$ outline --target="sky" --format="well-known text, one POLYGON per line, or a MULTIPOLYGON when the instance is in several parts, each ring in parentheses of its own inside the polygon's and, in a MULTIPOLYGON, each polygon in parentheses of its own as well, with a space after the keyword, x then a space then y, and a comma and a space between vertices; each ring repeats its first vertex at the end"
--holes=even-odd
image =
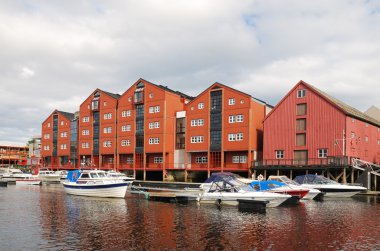
POLYGON ((77 112, 81 103, 97 88, 107 91, 121 94, 140 78, 195 96, 216 82, 230 86, 274 105, 301 79, 352 106, 363 111, 374 105, 380 108, 380 1, 369 1, 323 0, 319 1, 267 0, 256 1, 216 0, 138 0, 133 1, 123 0, 44 0, 1 0, 0 5, 0 144, 23 145, 34 136, 41 134, 41 123, 56 109, 68 112, 77 112))

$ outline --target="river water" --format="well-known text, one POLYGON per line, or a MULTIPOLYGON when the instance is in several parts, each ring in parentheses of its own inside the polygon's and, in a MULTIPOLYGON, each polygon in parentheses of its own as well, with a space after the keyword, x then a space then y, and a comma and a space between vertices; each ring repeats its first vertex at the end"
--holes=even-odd
POLYGON ((241 212, 235 207, 219 207, 212 205, 199 205, 195 202, 184 204, 177 204, 153 201, 148 201, 135 195, 129 195, 124 199, 108 199, 72 196, 65 193, 61 184, 37 186, 22 186, 10 185, 6 188, 0 187, 0 250, 193 250, 361 250, 380 250, 380 198, 359 195, 349 199, 326 200, 322 202, 310 201, 301 202, 299 206, 270 208, 264 213, 241 212))

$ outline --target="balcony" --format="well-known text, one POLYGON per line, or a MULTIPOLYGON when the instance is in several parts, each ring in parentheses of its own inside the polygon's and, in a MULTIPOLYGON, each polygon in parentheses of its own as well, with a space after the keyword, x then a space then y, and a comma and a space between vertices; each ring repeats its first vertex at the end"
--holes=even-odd
POLYGON ((252 162, 252 167, 261 169, 270 168, 285 168, 296 167, 300 168, 301 167, 305 168, 324 167, 344 167, 349 165, 348 157, 344 156, 332 156, 334 157, 320 158, 312 158, 303 160, 291 159, 271 159, 260 161, 252 162))

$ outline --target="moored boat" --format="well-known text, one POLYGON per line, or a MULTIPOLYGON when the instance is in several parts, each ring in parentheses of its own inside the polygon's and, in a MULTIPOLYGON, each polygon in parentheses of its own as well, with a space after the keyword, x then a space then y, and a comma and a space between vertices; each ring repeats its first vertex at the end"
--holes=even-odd
POLYGON ((365 192, 367 189, 362 186, 341 184, 335 181, 329 179, 323 176, 319 175, 307 174, 309 175, 302 175, 295 177, 294 181, 298 183, 303 187, 308 188, 314 188, 319 190, 324 193, 325 193, 324 197, 337 197, 346 198, 351 197, 361 192, 365 192))
POLYGON ((63 182, 64 189, 68 194, 85 196, 100 197, 107 197, 124 198, 128 187, 133 181, 126 181, 118 179, 114 179, 107 177, 105 171, 97 170, 76 170, 74 171, 69 171, 67 176, 67 180, 63 182))
POLYGON ((239 200, 267 201, 266 207, 276 207, 280 205, 291 197, 290 195, 279 194, 275 193, 254 191, 251 189, 244 183, 238 180, 235 176, 222 173, 213 173, 210 177, 205 183, 208 184, 206 190, 199 194, 198 201, 201 203, 210 203, 232 205, 238 205, 239 200))
POLYGON ((40 185, 42 184, 42 180, 35 176, 28 176, 30 177, 25 177, 21 179, 17 179, 16 181, 16 185, 40 185))
MULTIPOLYGON (((301 185, 294 181, 290 179, 286 176, 282 175, 283 176, 269 176, 267 180, 269 181, 273 180, 274 181, 278 181, 284 183, 289 187, 297 189, 302 188, 301 185)), ((307 189, 310 191, 301 199, 310 200, 314 199, 316 200, 320 200, 323 198, 324 192, 323 194, 320 190, 313 188, 309 187, 305 189, 307 189)))
POLYGON ((61 176, 53 171, 46 169, 39 169, 37 177, 41 179, 43 183, 59 183, 61 179, 61 176))

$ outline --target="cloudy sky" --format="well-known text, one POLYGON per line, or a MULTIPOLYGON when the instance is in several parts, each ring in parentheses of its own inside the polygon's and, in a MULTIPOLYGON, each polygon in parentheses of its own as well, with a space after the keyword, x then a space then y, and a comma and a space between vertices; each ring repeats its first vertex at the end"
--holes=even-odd
POLYGON ((380 107, 380 1, 329 1, 299 1, 267 0, 255 1, 217 0, 213 1, 197 0, 186 1, 182 0, 151 1, 51 0, 1 0, 0 8, 0 144, 25 144, 32 136, 41 134, 41 124, 55 109, 71 112, 78 110, 79 104, 96 88, 120 94, 141 77, 154 83, 166 85, 170 88, 195 96, 216 81, 231 86, 274 105, 301 79, 363 111, 373 105, 380 107))

